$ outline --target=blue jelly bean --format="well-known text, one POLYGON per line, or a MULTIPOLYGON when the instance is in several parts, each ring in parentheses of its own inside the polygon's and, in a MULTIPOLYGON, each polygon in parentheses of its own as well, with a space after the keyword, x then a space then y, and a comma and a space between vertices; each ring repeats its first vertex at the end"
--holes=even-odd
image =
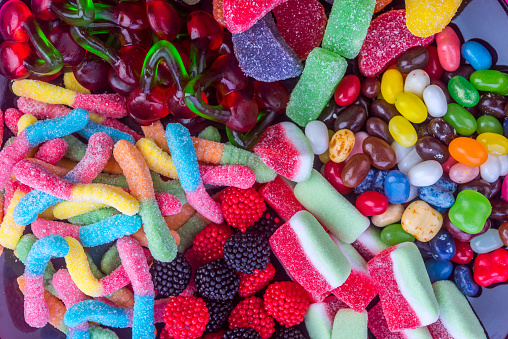
POLYGON ((508 118, 505 118, 503 121, 503 135, 506 137, 508 137, 508 118))
POLYGON ((456 252, 456 247, 452 235, 448 232, 446 228, 442 227, 438 233, 429 241, 429 245, 433 258, 439 261, 449 261, 454 257, 456 252))
POLYGON ((457 183, 446 177, 442 176, 435 184, 443 187, 449 191, 453 193, 457 190, 457 183))
POLYGON ((448 190, 445 187, 435 184, 434 185, 421 187, 418 188, 418 191, 420 199, 434 206, 446 209, 454 205, 455 199, 453 193, 448 190))
POLYGON ((475 41, 468 41, 462 45, 461 53, 464 58, 468 61, 475 70, 485 70, 489 69, 492 65, 492 57, 490 53, 487 48, 480 43, 475 41))
POLYGON ((410 182, 407 176, 399 170, 394 170, 389 172, 385 178, 384 183, 384 194, 387 198, 390 203, 394 204, 398 204, 405 203, 409 197, 410 191, 410 182))
POLYGON ((442 280, 447 280, 451 275, 453 271, 453 264, 449 261, 440 262, 432 258, 425 261, 425 266, 430 279, 431 283, 442 280))
POLYGON ((376 175, 376 170, 373 168, 371 168, 368 173, 366 177, 361 184, 354 188, 353 190, 355 194, 359 195, 365 192, 373 190, 372 189, 373 184, 375 173, 376 175))
POLYGON ((416 239, 415 244, 418 248, 423 259, 426 260, 432 258, 432 254, 430 250, 430 246, 429 246, 428 242, 421 242, 417 240, 416 239))
POLYGON ((92 247, 101 245, 115 240, 123 236, 132 234, 139 230, 141 226, 141 219, 138 215, 130 216, 122 214, 120 215, 116 215, 96 223, 80 227, 79 232, 81 244, 85 247, 92 247))
POLYGON ((456 265, 454 272, 454 279, 455 283, 460 291, 465 295, 471 297, 476 296, 479 292, 480 287, 474 280, 472 271, 468 266, 464 265, 456 265))
POLYGON ((88 121, 84 128, 78 131, 78 134, 82 136, 88 140, 93 134, 101 132, 109 135, 112 139, 115 144, 120 140, 126 140, 135 145, 135 140, 133 136, 111 127, 102 125, 92 120, 88 120, 88 121))

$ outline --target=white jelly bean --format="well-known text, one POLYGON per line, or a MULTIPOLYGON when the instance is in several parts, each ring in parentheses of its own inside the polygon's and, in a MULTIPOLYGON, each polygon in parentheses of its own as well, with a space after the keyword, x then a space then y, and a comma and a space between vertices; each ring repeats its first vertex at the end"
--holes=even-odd
POLYGON ((305 134, 313 150, 314 154, 321 154, 325 152, 328 148, 329 142, 329 138, 327 126, 321 121, 316 120, 308 123, 305 128, 305 134))
POLYGON ((446 95, 440 87, 436 85, 430 85, 424 90, 423 94, 423 98, 428 110, 428 114, 434 117, 441 117, 445 115, 447 111, 447 102, 446 95))
POLYGON ((429 186, 435 184, 443 174, 443 170, 441 164, 434 160, 428 160, 420 163, 410 169, 408 173, 408 177, 412 185, 419 187, 425 186, 429 186))
POLYGON ((480 172, 480 167, 474 167, 459 163, 452 165, 449 171, 449 178, 453 181, 459 184, 466 183, 471 181, 477 177, 480 172))
POLYGON ((417 153, 416 149, 412 149, 398 164, 398 167, 401 172, 407 175, 410 169, 416 165, 422 162, 423 160, 417 153))
POLYGON ((430 85, 430 79, 428 73, 422 70, 418 69, 410 72, 406 78, 404 86, 404 92, 408 92, 412 93, 416 95, 421 99, 423 98, 423 94, 426 87, 430 85))
POLYGON ((502 248, 503 244, 500 238, 498 230, 492 228, 486 232, 472 239, 470 243, 471 247, 474 252, 479 254, 483 253, 487 253, 496 250, 494 249, 502 248))
POLYGON ((395 151, 396 157, 396 163, 398 163, 415 148, 415 146, 407 147, 401 145, 396 141, 394 141, 391 145, 392 149, 395 151))
POLYGON ((498 158, 500 165, 500 176, 504 176, 508 175, 508 155, 501 155, 503 156, 498 156, 498 158))
POLYGON ((501 166, 497 156, 490 154, 488 154, 488 158, 486 162, 480 166, 480 172, 482 179, 488 182, 494 182, 499 178, 501 170, 501 166))

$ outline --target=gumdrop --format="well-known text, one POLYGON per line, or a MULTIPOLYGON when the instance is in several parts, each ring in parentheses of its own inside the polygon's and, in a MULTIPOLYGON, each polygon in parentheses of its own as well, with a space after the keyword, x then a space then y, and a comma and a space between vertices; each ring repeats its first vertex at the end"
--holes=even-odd
POLYGON ((249 1, 241 0, 224 0, 224 17, 228 29, 234 34, 238 34, 244 32, 250 28, 270 11, 286 1, 288 0, 253 0, 249 1))
POLYGON ((438 33, 444 29, 452 19, 461 3, 463 0, 406 0, 405 4, 407 13, 406 22, 408 29, 415 35, 419 37, 426 37, 438 33))

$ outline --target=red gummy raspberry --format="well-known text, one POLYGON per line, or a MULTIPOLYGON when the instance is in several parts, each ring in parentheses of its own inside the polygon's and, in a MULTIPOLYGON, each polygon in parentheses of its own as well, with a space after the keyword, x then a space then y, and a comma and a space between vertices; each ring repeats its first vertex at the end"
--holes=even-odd
POLYGON ((264 288, 273 279, 275 274, 275 270, 272 264, 268 263, 266 268, 260 271, 256 269, 253 274, 239 273, 240 277, 240 284, 238 292, 239 296, 243 297, 247 297, 252 295, 264 288))
POLYGON ((228 320, 230 329, 238 327, 248 327, 252 328, 259 333, 262 339, 269 339, 275 330, 275 324, 274 320, 265 310, 263 306, 263 300, 254 296, 252 296, 241 301, 232 311, 228 320))
POLYGON ((229 226, 238 228, 241 232, 245 232, 248 227, 252 226, 262 217, 263 213, 266 209, 266 205, 262 196, 253 188, 245 189, 241 189, 234 187, 228 187, 221 193, 221 205, 224 217, 229 226))
POLYGON ((193 296, 178 296, 172 298, 165 308, 163 317, 165 325, 165 330, 167 331, 170 338, 179 339, 194 339, 198 338, 203 334, 209 319, 208 309, 205 302, 201 298, 197 298, 193 296))
POLYGON ((284 281, 280 282, 275 282, 268 287, 264 295, 264 307, 268 314, 272 315, 279 323, 287 328, 300 324, 303 320, 310 303, 308 292, 301 286, 297 283, 288 281, 284 281))
POLYGON ((223 258, 223 246, 227 239, 232 235, 232 229, 226 224, 218 225, 212 223, 205 227, 193 240, 193 251, 198 260, 203 264, 205 264, 216 259, 223 258))
POLYGON ((219 330, 218 332, 212 333, 207 333, 201 338, 204 339, 222 339, 225 332, 224 330, 219 330))

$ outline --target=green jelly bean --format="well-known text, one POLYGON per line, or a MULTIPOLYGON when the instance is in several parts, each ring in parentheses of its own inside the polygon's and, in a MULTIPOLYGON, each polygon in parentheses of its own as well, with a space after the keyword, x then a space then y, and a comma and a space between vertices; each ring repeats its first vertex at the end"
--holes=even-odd
POLYGON ((473 107, 477 105, 479 101, 480 97, 478 92, 472 84, 465 78, 461 76, 455 76, 451 78, 448 84, 448 89, 451 96, 457 103, 463 106, 468 107, 473 107))
POLYGON ((405 242, 415 242, 415 237, 407 232, 402 228, 401 224, 393 224, 387 226, 382 229, 381 234, 381 239, 385 242, 392 246, 405 242))
POLYGON ((504 96, 508 96, 508 75, 499 71, 495 70, 480 70, 473 72, 470 78, 470 82, 478 91, 493 92, 504 96))
POLYGON ((466 233, 473 234, 479 233, 483 228, 487 219, 490 215, 492 211, 492 207, 490 201, 485 196, 478 192, 473 190, 463 190, 458 194, 454 204, 449 211, 449 219, 454 225, 466 233))
POLYGON ((443 117, 447 122, 451 124, 454 129, 461 135, 470 135, 474 133, 477 128, 477 124, 476 120, 472 114, 458 104, 454 103, 448 104, 447 113, 443 117))
POLYGON ((489 115, 485 115, 480 117, 477 119, 477 133, 480 134, 489 132, 498 134, 503 135, 503 128, 499 120, 492 116, 489 115))

